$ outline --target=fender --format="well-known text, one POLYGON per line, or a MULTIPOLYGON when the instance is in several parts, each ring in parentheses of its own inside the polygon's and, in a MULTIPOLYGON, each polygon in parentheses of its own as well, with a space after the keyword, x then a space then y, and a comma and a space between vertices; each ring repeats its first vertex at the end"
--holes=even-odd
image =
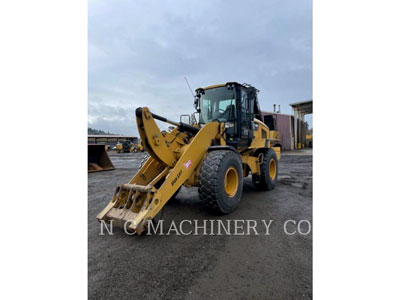
POLYGON ((233 146, 227 145, 223 146, 215 145, 216 146, 211 146, 208 148, 208 152, 219 150, 229 150, 234 152, 239 155, 239 153, 233 146))

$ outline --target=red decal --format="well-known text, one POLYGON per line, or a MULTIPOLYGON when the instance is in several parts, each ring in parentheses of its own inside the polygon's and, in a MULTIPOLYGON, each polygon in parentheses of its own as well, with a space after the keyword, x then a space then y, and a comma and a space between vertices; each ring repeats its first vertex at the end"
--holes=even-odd
POLYGON ((187 169, 191 166, 192 162, 193 161, 189 160, 185 163, 184 164, 185 168, 187 169))

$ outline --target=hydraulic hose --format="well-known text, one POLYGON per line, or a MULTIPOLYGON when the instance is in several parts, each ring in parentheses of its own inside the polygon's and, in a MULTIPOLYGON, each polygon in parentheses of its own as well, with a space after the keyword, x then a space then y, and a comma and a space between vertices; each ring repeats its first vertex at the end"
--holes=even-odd
MULTIPOLYGON (((176 122, 169 120, 166 118, 153 113, 151 113, 154 119, 156 119, 160 121, 165 122, 178 127, 179 129, 179 131, 193 134, 195 135, 200 129, 198 128, 182 122, 176 122)), ((140 107, 136 109, 136 116, 138 117, 142 117, 142 108, 140 107)))

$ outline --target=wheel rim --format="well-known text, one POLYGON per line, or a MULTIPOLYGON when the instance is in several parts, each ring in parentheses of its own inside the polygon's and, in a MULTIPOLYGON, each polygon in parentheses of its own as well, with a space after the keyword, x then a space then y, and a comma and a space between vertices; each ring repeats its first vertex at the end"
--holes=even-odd
POLYGON ((274 159, 271 159, 269 163, 269 174, 271 179, 274 180, 276 176, 276 163, 274 159))
POLYGON ((228 168, 228 169, 225 174, 224 185, 226 194, 230 197, 236 196, 235 195, 238 189, 239 179, 237 170, 233 167, 228 168))

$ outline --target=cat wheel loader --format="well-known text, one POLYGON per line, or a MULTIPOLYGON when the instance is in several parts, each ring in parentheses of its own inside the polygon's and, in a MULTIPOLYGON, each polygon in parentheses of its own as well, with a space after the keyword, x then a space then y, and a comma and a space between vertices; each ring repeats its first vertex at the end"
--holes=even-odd
POLYGON ((144 148, 141 143, 140 141, 139 143, 138 143, 133 146, 133 150, 132 151, 136 153, 140 151, 140 152, 144 152, 144 148))
POLYGON ((182 186, 197 186, 201 203, 210 211, 225 214, 233 212, 238 206, 242 195, 243 179, 251 174, 253 182, 258 189, 263 191, 273 189, 277 181, 278 173, 278 161, 280 157, 280 148, 273 146, 279 142, 279 132, 270 130, 262 121, 257 95, 258 90, 250 85, 230 82, 197 89, 194 103, 198 116, 198 121, 193 113, 190 124, 171 121, 150 111, 147 107, 136 108, 136 121, 141 140, 149 157, 136 174, 128 183, 118 185, 110 202, 97 216, 98 220, 109 221, 113 220, 113 224, 135 232, 140 235, 146 230, 149 223, 156 217, 167 202, 174 197, 182 186), (161 131, 155 120, 169 123, 175 127, 171 132, 161 131))
POLYGON ((123 144, 119 142, 118 142, 115 147, 117 153, 121 153, 123 150, 123 144))
POLYGON ((134 145, 129 141, 125 141, 122 146, 122 149, 123 153, 131 153, 133 150, 134 145))

